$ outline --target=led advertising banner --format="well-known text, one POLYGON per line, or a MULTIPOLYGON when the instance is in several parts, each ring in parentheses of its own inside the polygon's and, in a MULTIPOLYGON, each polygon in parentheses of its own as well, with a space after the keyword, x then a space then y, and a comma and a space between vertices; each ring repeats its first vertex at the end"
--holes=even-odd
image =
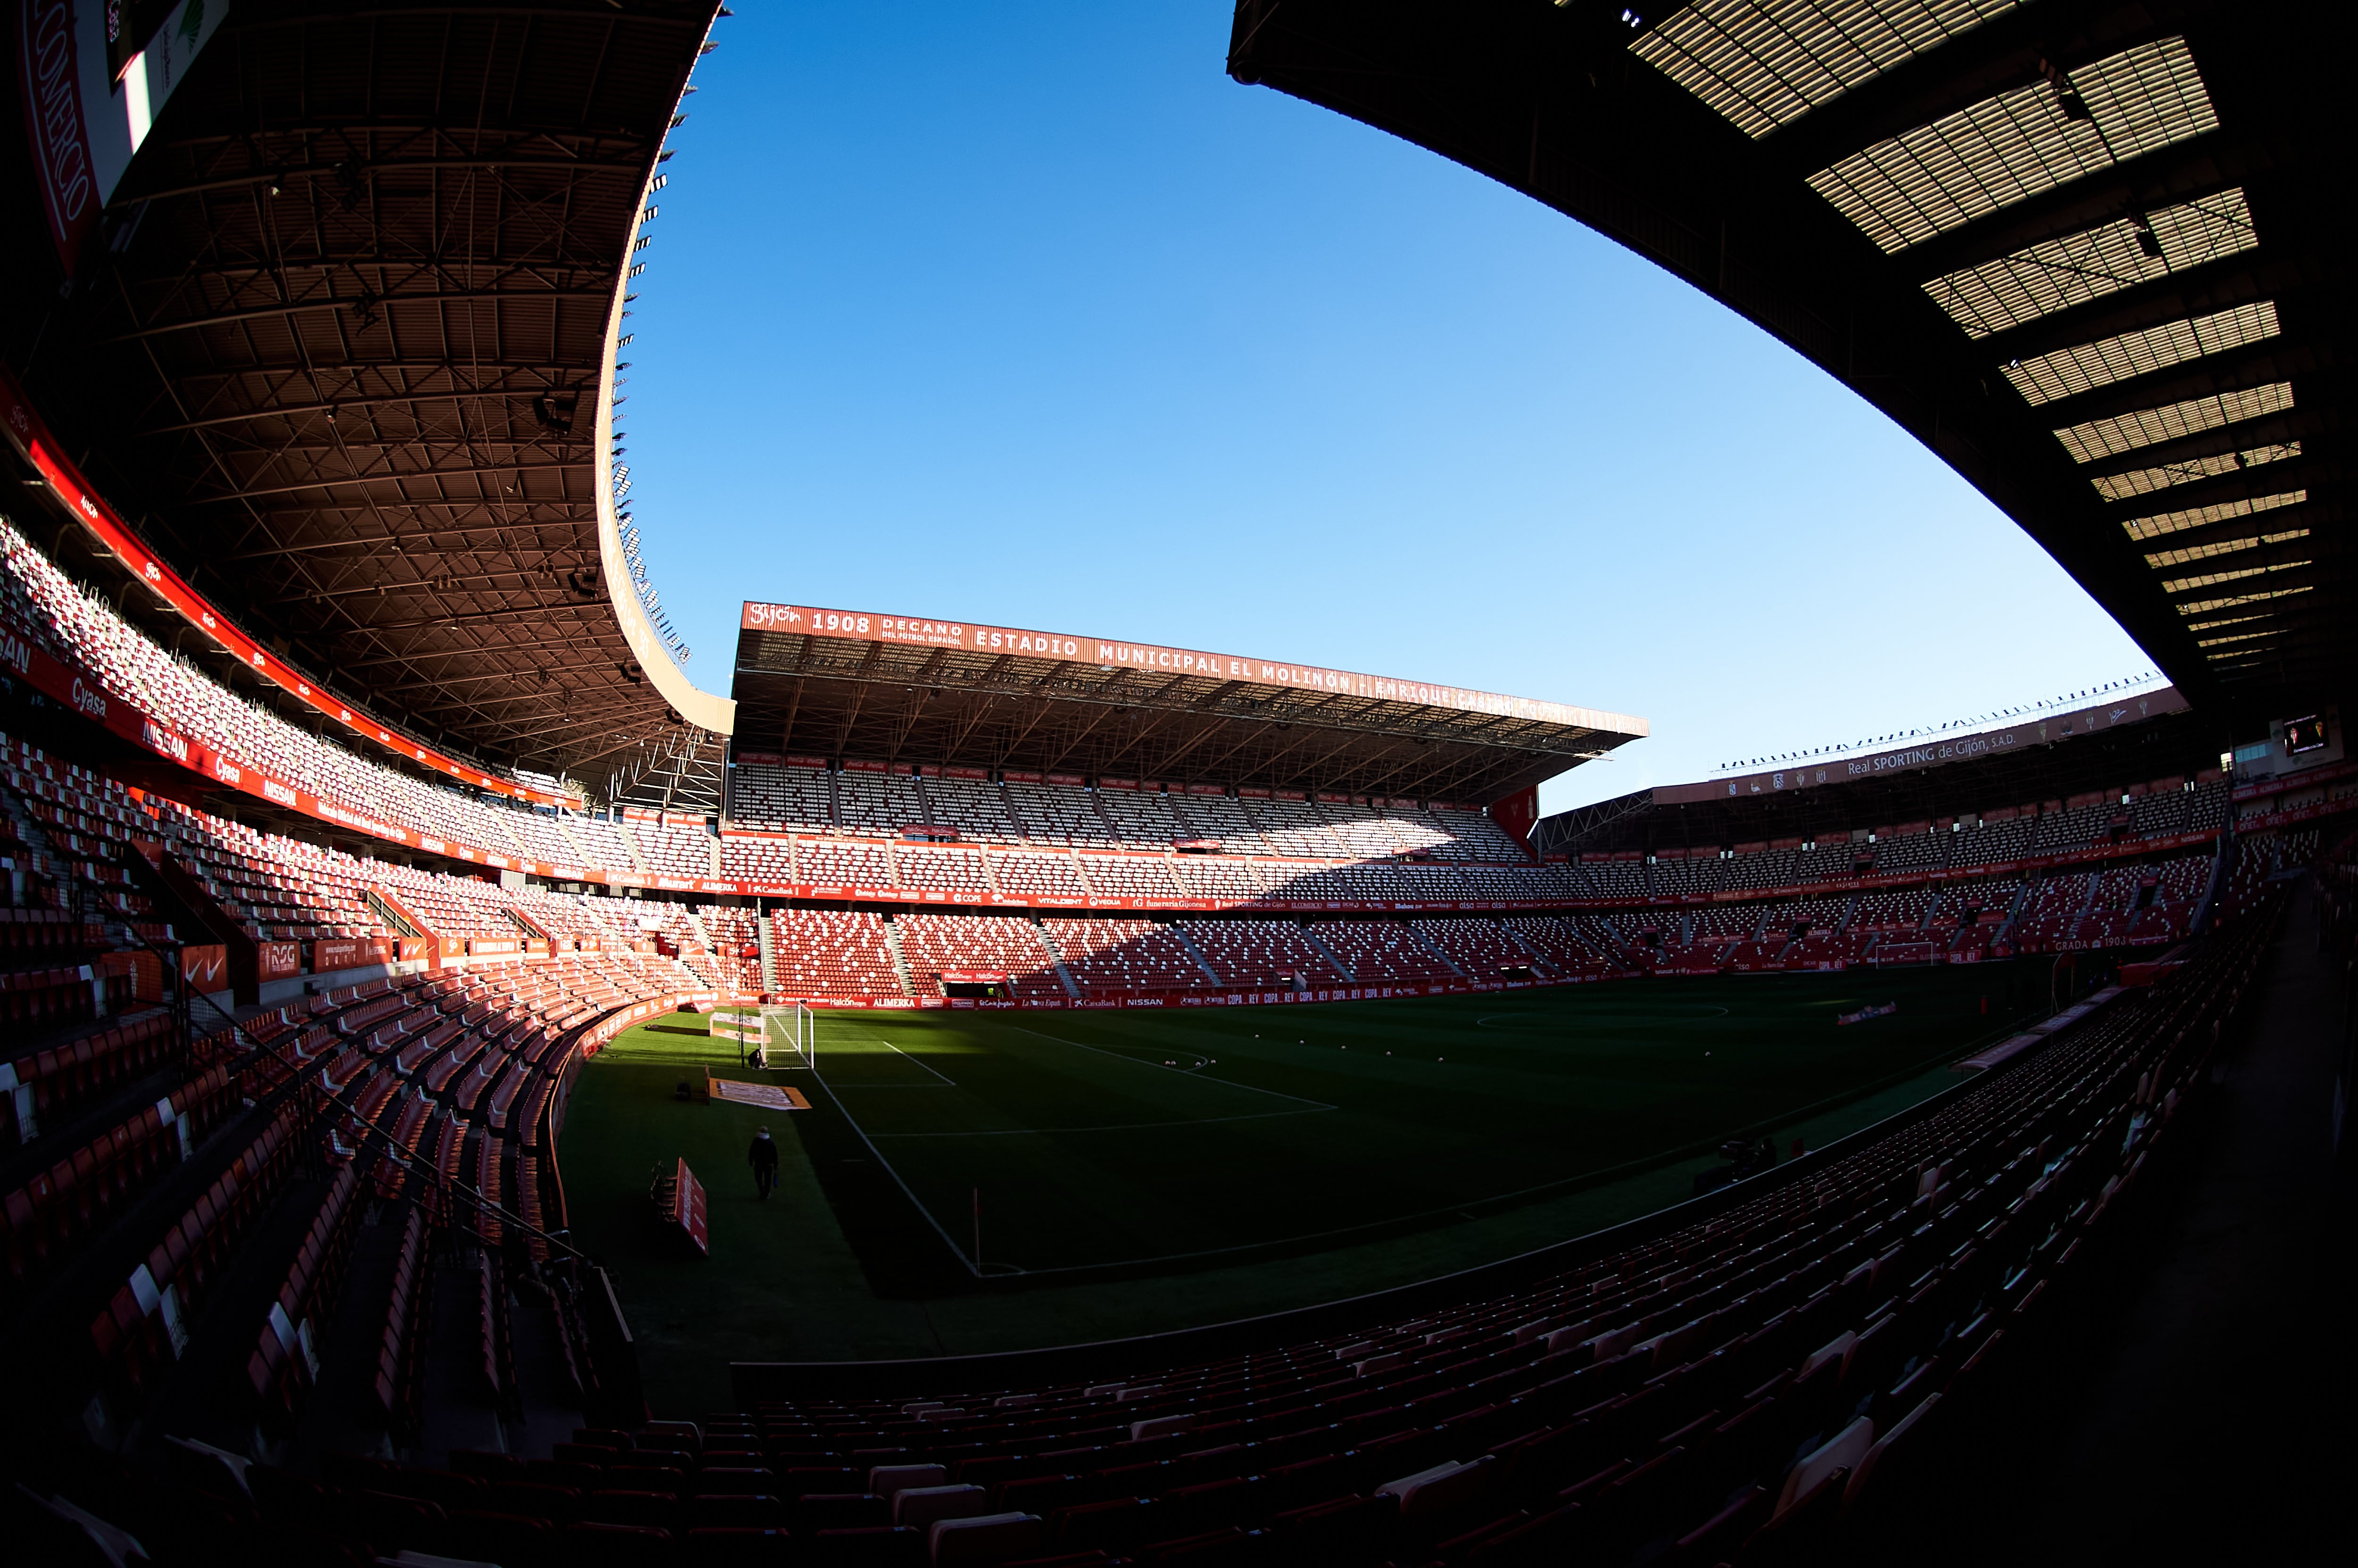
POLYGON ((1428 683, 1412 682, 1328 668, 1196 650, 1010 627, 752 601, 743 604, 740 630, 791 633, 1094 665, 1103 669, 1142 668, 1162 673, 1327 692, 1590 729, 1639 737, 1650 732, 1644 719, 1561 704, 1428 683))

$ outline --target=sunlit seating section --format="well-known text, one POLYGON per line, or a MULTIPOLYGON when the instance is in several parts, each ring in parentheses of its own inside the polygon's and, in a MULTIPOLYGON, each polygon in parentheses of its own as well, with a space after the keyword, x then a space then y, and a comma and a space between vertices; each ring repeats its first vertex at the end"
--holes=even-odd
POLYGON ((1083 875, 1094 893, 1109 897, 1135 897, 1171 900, 1184 896, 1174 876, 1170 860, 1165 856, 1082 854, 1077 857, 1083 875))
MULTIPOLYGON (((1331 833, 1348 857, 1367 860, 1382 859, 1401 854, 1412 846, 1402 833, 1395 829, 1390 816, 1364 803, 1320 799, 1314 802, 1316 812, 1326 820, 1331 833)), ((1427 847, 1442 838, 1437 830, 1420 835, 1414 847, 1427 847)))
POLYGON ((1249 813, 1258 821, 1261 838, 1276 855, 1331 860, 1349 859, 1351 851, 1308 800, 1274 795, 1245 803, 1249 813))
POLYGON ((899 873, 899 885, 914 890, 935 890, 976 892, 990 892, 981 849, 958 846, 926 846, 904 842, 892 846, 892 854, 899 873))
POLYGON ((1448 843, 1435 847, 1433 853, 1441 858, 1496 861, 1520 865, 1531 859, 1528 853, 1485 813, 1434 804, 1427 808, 1428 814, 1449 837, 1448 843))
POLYGON ((1211 980, 1171 928, 1144 919, 1068 919, 1051 916, 1044 919, 1040 927, 1049 945, 1084 991, 1211 989, 1211 980))
POLYGON ((890 850, 884 843, 806 838, 796 841, 795 857, 805 883, 817 887, 883 889, 894 886, 890 850))
POLYGON ((1243 802, 1222 795, 1174 792, 1171 796, 1189 839, 1218 841, 1223 854, 1257 856, 1274 852, 1264 839, 1243 802))
POLYGON ((626 824, 627 831, 634 838, 649 869, 660 877, 709 879, 714 876, 714 837, 702 824, 639 822, 626 824))
POLYGON ((826 832, 835 827, 828 773, 821 768, 740 762, 730 769, 728 819, 753 829, 826 832))
POLYGON ((1014 916, 970 915, 918 912, 901 916, 893 923, 899 927, 902 948, 919 996, 944 996, 942 972, 1005 973, 1012 995, 1019 1000, 1062 999, 1067 995, 1038 929, 1030 920, 1014 916))
POLYGON ((721 841, 722 878, 732 881, 788 884, 803 880, 795 875, 795 856, 790 840, 784 838, 723 835, 721 841))
POLYGON ((772 914, 774 992, 790 997, 851 999, 904 994, 891 956, 882 916, 871 911, 779 910, 772 914))
POLYGON ((1035 898, 1081 899, 1088 895, 1072 854, 1041 850, 993 850, 990 855, 991 869, 1000 892, 1007 895, 1035 898))
POLYGON ((1210 855, 1180 855, 1171 862, 1171 870, 1187 897, 1241 903, 1270 896, 1284 897, 1288 869, 1283 864, 1210 855))

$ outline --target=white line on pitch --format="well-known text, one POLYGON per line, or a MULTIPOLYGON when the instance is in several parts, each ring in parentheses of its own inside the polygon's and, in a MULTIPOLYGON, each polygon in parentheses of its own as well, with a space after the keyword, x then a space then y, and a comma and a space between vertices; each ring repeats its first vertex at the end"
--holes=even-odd
MULTIPOLYGON (((1150 1068, 1195 1078, 1196 1075, 1187 1070, 1166 1066, 1131 1055, 1050 1035, 1025 1026, 1014 1025, 1013 1029, 1042 1039, 1105 1055, 1114 1059, 1150 1068)), ((1269 1097, 1282 1098, 1325 1110, 1333 1110, 1340 1108, 1326 1103, 1226 1079, 1199 1080, 1217 1083, 1227 1087, 1269 1097)))
POLYGON ((1309 1115, 1338 1109, 1329 1105, 1311 1108, 1171 1121, 1087 1127, 1069 1127, 962 1131, 873 1133, 874 1138, 959 1138, 1063 1134, 1156 1130, 1309 1115))

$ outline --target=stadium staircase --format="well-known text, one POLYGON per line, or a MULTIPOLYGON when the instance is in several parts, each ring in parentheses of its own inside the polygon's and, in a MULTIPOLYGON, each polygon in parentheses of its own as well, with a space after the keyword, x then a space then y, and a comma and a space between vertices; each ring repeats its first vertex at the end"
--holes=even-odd
POLYGON ((560 839, 573 849, 579 863, 586 868, 598 864, 597 858, 574 833, 565 812, 559 811, 546 818, 553 824, 560 839))
POLYGON ((631 856, 633 868, 643 879, 653 880, 654 875, 636 838, 627 823, 617 816, 611 824, 617 836, 631 856))
POLYGON ((1305 927, 1301 929, 1301 935, 1346 980, 1355 984, 1359 983, 1358 977, 1317 935, 1305 927))
POLYGON ((1205 955, 1180 926, 1174 925, 1166 928, 1215 988, 1229 984, 1213 968, 1205 955))
POLYGON ((1051 957, 1053 969, 1070 1000, 1081 1000, 1083 990, 1066 965, 1064 956, 1058 948, 1044 922, 1034 916, 1032 921, 1043 947, 1051 957))
POLYGON ((913 998, 919 994, 911 968, 903 951, 900 925, 889 914, 882 923, 889 955, 903 995, 913 998))
POLYGON ((2014 928, 2033 900, 2035 882, 2026 880, 2018 889, 2006 912, 2006 917, 1990 937, 1989 947, 1994 950, 2007 944, 2014 928))
MULTIPOLYGON (((1428 934, 1413 922, 1409 922, 1406 927, 1412 939, 1420 945, 1422 949, 1461 979, 1467 979, 1472 978, 1461 965, 1428 934)), ((1491 920, 1490 925, 1498 929, 1498 923, 1491 920)))
POLYGON ((1500 921, 1499 925, 1509 942, 1530 958, 1534 974, 1541 978, 1559 978, 1560 972, 1556 966, 1528 941, 1511 924, 1500 921))
POLYGON ((2188 928, 2190 935, 2201 934, 2208 929, 2214 908, 2229 884, 2237 857, 2236 839, 2232 817, 2221 829, 2211 873, 2188 928))
POLYGON ((768 913, 757 914, 755 924, 759 942, 761 986, 766 995, 776 991, 775 940, 773 925, 773 915, 768 913))

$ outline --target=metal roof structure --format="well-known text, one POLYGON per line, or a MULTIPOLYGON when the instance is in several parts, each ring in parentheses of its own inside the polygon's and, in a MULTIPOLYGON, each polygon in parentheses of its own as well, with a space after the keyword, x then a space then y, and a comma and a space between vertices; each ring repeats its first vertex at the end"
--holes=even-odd
POLYGON ((1054 633, 751 602, 742 612, 735 670, 738 747, 820 758, 1151 779, 1169 783, 1204 782, 1487 804, 1647 734, 1645 720, 1557 704, 1226 654, 1054 633))
POLYGON ((2093 593, 2197 705, 2247 726, 2342 696, 2357 665, 2345 479, 2350 259, 2334 214, 2353 177, 2344 83, 2353 19, 2343 6, 2305 9, 2297 27, 2255 26, 2249 11, 2208 0, 1703 0, 1687 5, 1608 0, 1239 0, 1231 40, 1230 74, 1338 111, 1453 158, 1589 224, 1743 314, 1883 410, 2005 510, 2093 593))
MULTIPOLYGON (((538 0, 500 5, 237 0, 135 155, 71 279, 35 243, 6 247, 13 294, 0 350, 90 481, 195 590, 293 667, 373 719, 482 764, 587 777, 683 730, 625 636, 623 596, 600 563, 610 341, 650 180, 717 6, 709 0, 538 0)), ((0 203, 27 237, 41 231, 32 179, 0 180, 0 203)), ((125 604, 175 645, 179 629, 136 596, 125 604)))

